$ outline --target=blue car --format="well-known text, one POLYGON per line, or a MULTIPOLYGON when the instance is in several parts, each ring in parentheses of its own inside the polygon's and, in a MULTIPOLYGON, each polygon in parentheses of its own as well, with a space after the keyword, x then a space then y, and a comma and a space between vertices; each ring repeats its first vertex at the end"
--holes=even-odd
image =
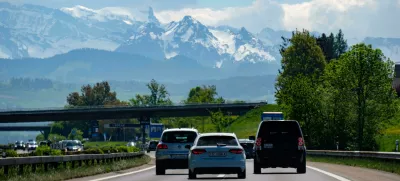
POLYGON ((238 174, 238 178, 242 179, 246 179, 246 157, 245 152, 243 148, 239 143, 235 134, 233 133, 206 133, 199 135, 189 153, 189 179, 195 179, 197 174, 238 174))

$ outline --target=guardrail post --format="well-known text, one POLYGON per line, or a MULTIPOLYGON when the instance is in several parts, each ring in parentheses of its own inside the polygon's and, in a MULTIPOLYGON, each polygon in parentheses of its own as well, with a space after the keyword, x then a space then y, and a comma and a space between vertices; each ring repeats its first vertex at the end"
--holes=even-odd
POLYGON ((71 161, 71 168, 75 168, 75 161, 71 161))
POLYGON ((19 170, 18 168, 19 173, 18 171, 19 175, 23 175, 23 169, 24 165, 19 165, 19 170))
POLYGON ((32 164, 31 166, 32 168, 32 172, 35 173, 36 171, 36 164, 32 164))
POLYGON ((82 165, 82 160, 79 160, 79 167, 83 166, 82 165))
POLYGON ((48 169, 48 164, 46 163, 44 163, 44 169, 47 173, 48 169))
POLYGON ((67 168, 67 162, 63 162, 64 168, 67 168))
POLYGON ((7 165, 5 166, 4 167, 4 175, 8 175, 9 170, 9 166, 7 165))

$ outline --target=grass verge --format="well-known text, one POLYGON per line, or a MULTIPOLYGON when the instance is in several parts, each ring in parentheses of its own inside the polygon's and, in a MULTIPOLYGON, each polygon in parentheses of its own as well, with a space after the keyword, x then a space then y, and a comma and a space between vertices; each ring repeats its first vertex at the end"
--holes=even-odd
POLYGON ((16 172, 12 173, 8 176, 0 175, 0 180, 15 181, 23 181, 27 180, 32 181, 44 181, 42 180, 51 181, 58 181, 89 176, 106 173, 116 171, 127 169, 143 165, 148 163, 151 159, 149 156, 145 155, 140 157, 126 160, 116 161, 112 163, 93 165, 95 166, 88 166, 82 165, 81 167, 71 168, 70 167, 58 169, 54 169, 47 171, 49 172, 39 171, 36 173, 27 173, 22 176, 16 176, 16 172))
POLYGON ((315 156, 307 155, 307 161, 316 162, 321 162, 337 164, 345 165, 350 166, 361 167, 374 169, 388 172, 395 173, 400 175, 400 161, 392 160, 385 160, 369 158, 353 158, 335 157, 319 156, 315 156))

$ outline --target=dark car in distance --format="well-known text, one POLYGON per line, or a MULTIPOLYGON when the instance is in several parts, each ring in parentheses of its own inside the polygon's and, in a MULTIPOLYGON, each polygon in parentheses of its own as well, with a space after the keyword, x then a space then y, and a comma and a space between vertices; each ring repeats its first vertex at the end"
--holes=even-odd
POLYGON ((278 121, 274 120, 269 120, 260 122, 256 136, 256 140, 254 148, 254 174, 260 174, 262 168, 274 168, 278 167, 285 168, 296 168, 298 173, 306 173, 306 149, 301 128, 297 121, 287 120, 282 120, 278 121))
POLYGON ((243 148, 245 152, 246 156, 246 159, 250 159, 253 158, 253 154, 254 140, 246 139, 240 139, 238 140, 240 144, 243 148))
POLYGON ((150 141, 147 148, 147 152, 149 153, 151 151, 156 151, 157 146, 159 141, 153 140, 151 141, 150 141))

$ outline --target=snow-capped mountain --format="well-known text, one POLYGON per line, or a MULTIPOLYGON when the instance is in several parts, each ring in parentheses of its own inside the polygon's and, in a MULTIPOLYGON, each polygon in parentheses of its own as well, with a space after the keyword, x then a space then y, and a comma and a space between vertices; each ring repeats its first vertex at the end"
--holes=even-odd
POLYGON ((151 28, 139 28, 141 31, 135 34, 127 41, 119 47, 116 51, 130 53, 140 53, 143 55, 151 57, 158 56, 163 53, 165 59, 169 59, 177 55, 182 55, 196 60, 201 64, 205 66, 220 67, 225 63, 247 61, 255 63, 273 61, 277 60, 268 51, 268 47, 263 45, 263 42, 258 39, 244 28, 237 31, 233 28, 225 27, 208 27, 190 16, 185 16, 180 22, 174 22, 161 26, 155 24, 159 21, 153 16, 150 10, 149 21, 146 26, 152 25, 151 28), (151 52, 147 51, 149 47, 153 48, 151 52))
POLYGON ((10 34, 10 36, 2 36, 1 39, 7 43, 0 46, 1 57, 6 58, 37 57, 41 58, 48 57, 67 52, 74 49, 85 48, 92 48, 108 50, 114 50, 124 39, 124 34, 130 26, 134 29, 134 24, 130 25, 116 21, 106 21, 108 22, 94 21, 88 22, 83 19, 77 18, 60 10, 48 8, 42 6, 30 5, 15 5, 4 2, 0 2, 1 34, 10 34))

